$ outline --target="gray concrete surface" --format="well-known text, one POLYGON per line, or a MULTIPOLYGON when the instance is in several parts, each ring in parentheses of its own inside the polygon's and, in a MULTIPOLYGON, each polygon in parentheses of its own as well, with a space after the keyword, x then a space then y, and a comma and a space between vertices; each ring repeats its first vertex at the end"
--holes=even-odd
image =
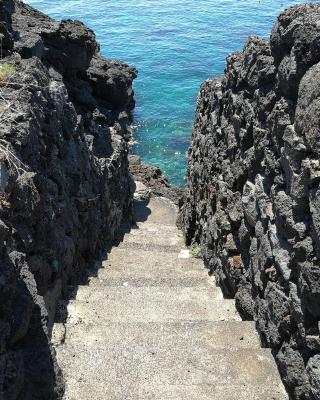
POLYGON ((233 300, 223 298, 221 291, 204 268, 201 260, 190 258, 181 258, 181 249, 187 256, 180 231, 175 226, 177 210, 173 203, 165 199, 151 197, 149 204, 135 203, 136 225, 111 252, 95 275, 90 278, 87 285, 72 288, 70 301, 60 303, 60 314, 65 316, 65 323, 55 323, 52 339, 66 380, 65 400, 261 400, 284 400, 288 398, 281 381, 273 358, 269 349, 262 349, 253 322, 243 322, 237 313, 233 300))

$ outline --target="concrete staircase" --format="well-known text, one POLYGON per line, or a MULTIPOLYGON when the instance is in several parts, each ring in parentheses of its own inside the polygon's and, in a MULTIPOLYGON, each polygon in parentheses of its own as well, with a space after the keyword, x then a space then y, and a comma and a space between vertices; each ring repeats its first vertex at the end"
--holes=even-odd
POLYGON ((90 278, 88 285, 76 288, 68 304, 62 304, 61 309, 67 311, 66 322, 55 324, 52 340, 55 346, 59 363, 63 370, 66 382, 65 400, 259 400, 283 400, 288 398, 282 384, 270 349, 262 349, 253 322, 243 322, 237 314, 233 300, 224 299, 213 278, 209 277, 200 260, 189 258, 184 246, 181 234, 175 225, 177 211, 174 205, 166 199, 152 198, 147 206, 137 201, 135 212, 138 225, 127 233, 118 247, 114 247, 95 277, 90 278))

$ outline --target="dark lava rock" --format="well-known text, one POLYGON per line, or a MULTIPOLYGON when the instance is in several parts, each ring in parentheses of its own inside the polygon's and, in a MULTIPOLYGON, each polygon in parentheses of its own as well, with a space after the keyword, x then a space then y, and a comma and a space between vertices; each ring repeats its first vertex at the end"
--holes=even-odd
POLYGON ((135 104, 134 101, 134 93, 132 89, 132 80, 136 78, 137 72, 135 68, 130 67, 122 62, 105 60, 99 55, 93 58, 87 72, 87 76, 90 84, 93 90, 93 94, 97 97, 104 100, 109 103, 119 107, 126 107, 129 109, 133 109, 135 104))
POLYGON ((86 71, 90 64, 92 58, 99 48, 95 38, 95 34, 80 21, 63 20, 56 29, 43 33, 43 37, 45 48, 45 52, 44 57, 49 63, 62 73, 70 74, 72 72, 86 71))
POLYGON ((2 39, 3 57, 0 64, 10 64, 11 74, 1 80, 0 143, 0 400, 56 400, 62 398, 64 382, 49 341, 57 300, 67 295, 68 286, 80 281, 88 267, 113 240, 117 229, 124 219, 130 220, 134 185, 129 171, 128 150, 131 131, 131 111, 134 105, 132 82, 138 72, 122 62, 104 60, 98 52, 99 46, 92 31, 80 22, 69 20, 58 22, 17 0, 0 1, 0 34, 2 39))
POLYGON ((318 394, 320 390, 320 356, 319 354, 310 359, 307 367, 307 371, 309 374, 312 385, 312 391, 315 398, 317 398, 318 394))
POLYGON ((278 363, 283 380, 294 399, 320 399, 319 373, 320 269, 320 166, 319 162, 320 150, 320 101, 319 97, 320 51, 320 7, 317 3, 291 7, 279 17, 273 29, 270 41, 251 36, 242 50, 228 57, 224 78, 208 80, 202 84, 198 98, 196 118, 189 153, 187 186, 178 222, 184 231, 187 243, 200 242, 206 265, 216 276, 226 294, 235 297, 238 309, 244 318, 255 320, 264 343, 271 347, 278 363))
POLYGON ((159 167, 152 166, 145 163, 141 161, 140 157, 133 155, 129 156, 129 161, 130 171, 135 181, 141 181, 150 191, 150 192, 156 196, 164 197, 169 199, 173 202, 178 205, 180 200, 183 195, 183 190, 182 190, 171 185, 168 181, 163 175, 159 167))

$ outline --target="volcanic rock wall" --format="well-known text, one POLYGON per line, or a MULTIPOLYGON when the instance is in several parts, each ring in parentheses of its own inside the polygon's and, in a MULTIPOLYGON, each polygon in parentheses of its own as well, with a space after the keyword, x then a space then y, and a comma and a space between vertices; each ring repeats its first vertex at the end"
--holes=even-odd
POLYGON ((263 341, 273 349, 283 379, 294 399, 320 399, 320 393, 320 185, 320 5, 299 5, 287 10, 278 18, 269 41, 250 36, 242 51, 228 56, 225 76, 221 79, 210 79, 203 83, 198 99, 196 117, 189 153, 187 187, 179 223, 183 227, 188 243, 196 242, 200 243, 206 265, 217 277, 226 294, 235 298, 239 310, 244 318, 255 320, 263 341))
POLYGON ((0 40, 1 50, 0 73, 0 332, 0 400, 47 400, 61 398, 63 390, 63 381, 48 339, 53 321, 57 298, 66 294, 68 285, 77 282, 90 262, 98 257, 105 244, 110 243, 122 219, 130 216, 133 182, 128 170, 128 140, 130 136, 130 111, 134 106, 132 83, 137 71, 120 62, 106 60, 101 57, 94 33, 80 22, 68 20, 57 22, 17 0, 0 1, 0 40))

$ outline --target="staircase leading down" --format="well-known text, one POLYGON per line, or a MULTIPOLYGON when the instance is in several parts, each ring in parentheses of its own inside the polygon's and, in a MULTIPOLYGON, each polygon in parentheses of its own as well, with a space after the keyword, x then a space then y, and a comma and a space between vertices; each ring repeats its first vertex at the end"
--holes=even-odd
POLYGON ((52 339, 66 383, 65 400, 281 400, 288 399, 269 349, 262 348, 253 322, 244 322, 237 314, 233 300, 224 299, 220 290, 204 268, 202 261, 188 257, 188 251, 184 250, 183 237, 175 225, 177 209, 170 201, 162 198, 152 197, 148 205, 136 201, 135 211, 137 223, 124 237, 123 241, 113 249, 95 276, 90 278, 88 285, 77 287, 68 303, 62 304, 67 310, 66 322, 55 324, 52 339))

